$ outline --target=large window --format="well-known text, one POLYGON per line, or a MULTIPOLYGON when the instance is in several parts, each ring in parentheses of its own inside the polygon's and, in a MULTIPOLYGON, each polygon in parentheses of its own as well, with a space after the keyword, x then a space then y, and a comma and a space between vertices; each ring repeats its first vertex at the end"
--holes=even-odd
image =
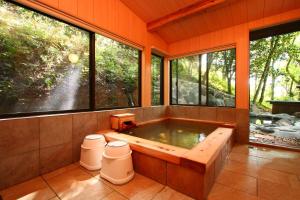
POLYGON ((163 57, 153 54, 152 53, 151 62, 151 67, 152 85, 152 105, 163 105, 163 64, 164 60, 163 57))
POLYGON ((235 49, 225 50, 181 58, 175 59, 171 61, 171 104, 188 105, 197 105, 218 106, 235 107, 235 101, 235 49))
POLYGON ((262 143, 272 145, 296 148, 300 149, 300 130, 299 128, 300 122, 300 35, 300 20, 250 32, 250 72, 249 76, 250 88, 250 120, 249 129, 250 131, 249 138, 251 142, 262 143))
POLYGON ((140 75, 140 51, 138 50, 118 42, 100 35, 96 35, 95 51, 96 61, 96 108, 107 108, 130 107, 140 106, 139 97, 140 83, 139 79, 140 75))
POLYGON ((17 4, 0 0, 0 116, 4 117, 51 113, 57 113, 71 111, 93 110, 109 108, 132 107, 140 105, 140 51, 116 41, 69 24, 17 4))
POLYGON ((199 104, 199 57, 197 56, 191 56, 189 57, 181 58, 174 60, 171 62, 172 67, 171 71, 172 75, 172 104, 180 104, 195 105, 199 104))
POLYGON ((0 1, 0 113, 4 114, 51 111, 89 109, 89 32, 61 22, 13 4, 0 1))

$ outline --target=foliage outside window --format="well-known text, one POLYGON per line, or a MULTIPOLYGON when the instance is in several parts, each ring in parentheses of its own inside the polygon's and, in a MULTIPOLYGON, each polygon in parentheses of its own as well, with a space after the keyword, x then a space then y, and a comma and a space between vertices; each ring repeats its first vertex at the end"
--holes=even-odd
POLYGON ((174 94, 172 97, 172 104, 179 104, 198 105, 199 103, 199 57, 197 56, 190 56, 188 57, 180 58, 172 61, 172 94, 174 94))
POLYGON ((296 32, 273 36, 256 40, 250 42, 250 95, 251 107, 255 106, 258 109, 266 111, 271 111, 272 106, 269 102, 273 100, 284 101, 293 101, 300 100, 300 94, 297 88, 300 84, 300 65, 299 61, 300 57, 300 31, 296 32))
POLYGON ((73 26, 69 24, 16 4, 0 0, 0 117, 21 115, 64 112, 69 111, 92 110, 110 108, 131 107, 140 105, 140 51, 116 41, 73 26))
POLYGON ((162 57, 152 54, 151 61, 151 67, 152 85, 152 105, 162 105, 163 103, 163 57, 162 57))
POLYGON ((235 65, 236 67, 235 49, 229 49, 227 50, 219 51, 176 59, 171 62, 171 104, 192 105, 222 106, 235 107, 235 65))
POLYGON ((96 62, 96 108, 109 108, 128 107, 132 107, 139 106, 139 78, 140 54, 139 50, 133 48, 118 42, 106 37, 96 34, 95 52, 96 62))
POLYGON ((83 30, 21 7, 1 0, 0 3, 0 113, 3 114, 54 111, 88 109, 89 107, 89 32, 83 30))
POLYGON ((257 143, 264 143, 270 145, 289 147, 299 149, 300 145, 300 129, 298 128, 300 124, 299 106, 300 100, 300 20, 250 32, 250 74, 249 78, 250 86, 250 106, 249 141, 257 143))

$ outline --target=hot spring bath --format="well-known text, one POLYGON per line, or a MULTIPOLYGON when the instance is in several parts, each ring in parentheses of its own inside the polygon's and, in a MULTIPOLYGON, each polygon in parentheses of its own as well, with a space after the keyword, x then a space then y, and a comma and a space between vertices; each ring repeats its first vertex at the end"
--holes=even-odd
POLYGON ((165 119, 138 125, 138 127, 122 133, 114 132, 105 133, 105 136, 108 141, 115 140, 127 140, 133 151, 133 162, 135 171, 146 176, 151 178, 176 190, 186 194, 196 199, 205 199, 213 184, 215 179, 222 167, 227 156, 233 145, 233 141, 234 125, 185 119, 176 119, 165 119))

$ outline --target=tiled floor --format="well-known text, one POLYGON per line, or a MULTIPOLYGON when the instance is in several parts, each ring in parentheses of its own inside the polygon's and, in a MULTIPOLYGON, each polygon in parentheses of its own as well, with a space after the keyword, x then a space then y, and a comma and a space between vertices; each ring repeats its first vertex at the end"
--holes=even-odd
MULTIPOLYGON (((286 151, 260 147, 250 147, 247 145, 240 145, 234 147, 226 162, 224 167, 217 179, 208 197, 208 200, 296 200, 300 199, 300 153, 286 151)), ((4 190, 0 192, 4 200, 9 199, 44 199, 48 200, 65 199, 86 199, 121 200, 131 199, 146 200, 187 200, 192 198, 190 198, 169 188, 141 175, 137 174, 133 180, 127 184, 120 186, 113 185, 104 180, 99 177, 99 172, 90 172, 82 168, 77 164, 73 164, 42 176, 4 190)))

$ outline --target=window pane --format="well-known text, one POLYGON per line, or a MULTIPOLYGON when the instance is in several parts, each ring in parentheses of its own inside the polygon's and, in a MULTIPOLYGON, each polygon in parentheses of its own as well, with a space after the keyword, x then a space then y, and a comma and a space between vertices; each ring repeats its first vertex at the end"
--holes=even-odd
POLYGON ((177 78, 178 66, 177 68, 178 64, 178 60, 176 59, 177 60, 172 60, 171 63, 171 78, 172 76, 171 85, 171 104, 178 104, 177 91, 177 80, 178 76, 177 78))
POLYGON ((197 105, 222 106, 226 106, 235 107, 235 67, 236 63, 235 54, 235 48, 227 50, 192 56, 172 60, 171 65, 171 70, 172 80, 171 84, 172 92, 172 104, 197 105))
POLYGON ((189 57, 181 58, 174 61, 175 62, 177 66, 175 70, 177 71, 172 71, 172 73, 176 73, 171 77, 174 78, 178 83, 178 88, 176 88, 176 84, 172 84, 172 90, 177 90, 178 96, 178 104, 190 104, 192 105, 199 104, 199 57, 197 56, 191 56, 189 57))
POLYGON ((133 48, 111 39, 100 35, 96 35, 95 53, 96 59, 96 104, 96 108, 107 108, 128 107, 139 106, 139 73, 140 67, 139 65, 140 61, 139 50, 133 48))
POLYGON ((200 55, 201 59, 201 105, 207 105, 207 54, 202 54, 204 55, 200 55))
POLYGON ((162 89, 162 74, 163 58, 155 55, 152 55, 151 66, 152 85, 152 105, 161 105, 162 103, 161 95, 162 89))
POLYGON ((39 112, 80 109, 85 109, 89 108, 89 33, 80 29, 10 3, 0 1, 0 114, 39 112))
POLYGON ((213 106, 228 106, 235 107, 235 65, 236 67, 235 58, 235 49, 230 49, 228 50, 221 51, 217 52, 209 53, 208 52, 206 61, 208 74, 209 74, 209 88, 208 105, 213 106))

